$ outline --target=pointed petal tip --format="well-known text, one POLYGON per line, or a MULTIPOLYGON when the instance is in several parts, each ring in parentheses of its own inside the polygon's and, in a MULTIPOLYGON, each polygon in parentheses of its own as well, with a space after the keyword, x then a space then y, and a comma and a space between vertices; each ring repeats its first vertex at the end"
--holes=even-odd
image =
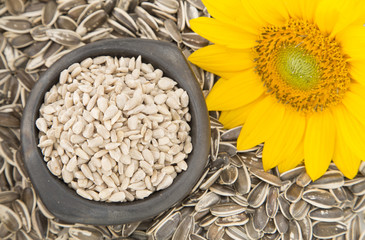
POLYGON ((286 166, 288 165, 280 164, 278 166, 279 173, 281 173, 281 174, 291 169, 286 166))
POLYGON ((273 168, 277 166, 272 166, 272 164, 269 164, 264 161, 263 162, 263 168, 265 172, 268 171, 273 168))
POLYGON ((324 169, 318 169, 320 168, 315 169, 311 169, 307 168, 307 165, 306 167, 306 171, 307 173, 310 177, 313 182, 315 181, 324 175, 324 173, 328 170, 324 169))
POLYGON ((195 52, 194 52, 189 56, 188 56, 187 60, 196 65, 195 61, 196 59, 195 55, 194 57, 195 53, 194 55, 195 52))
POLYGON ((201 58, 200 55, 201 55, 200 52, 201 52, 200 50, 204 48, 206 47, 204 47, 202 48, 201 48, 195 51, 189 55, 188 60, 193 63, 196 64, 195 62, 196 62, 201 58))
POLYGON ((314 182, 319 178, 321 177, 319 176, 313 176, 309 174, 308 174, 310 177, 312 181, 313 182, 314 182))
POLYGON ((206 19, 211 19, 207 17, 199 17, 197 18, 191 19, 189 22, 191 30, 195 31, 194 32, 199 34, 200 36, 203 31, 204 33, 204 26, 202 26, 202 24, 204 25, 206 19))
POLYGON ((199 34, 199 30, 204 30, 204 27, 206 23, 212 20, 214 21, 215 19, 208 17, 203 16, 199 17, 189 20, 190 28, 195 32, 199 34))
POLYGON ((356 171, 357 172, 349 173, 342 172, 346 178, 351 179, 355 178, 358 172, 356 171))
POLYGON ((190 23, 191 28, 196 27, 194 26, 196 23, 200 23, 198 22, 202 20, 200 20, 201 18, 202 17, 197 17, 199 18, 196 18, 189 20, 189 25, 190 23))
POLYGON ((349 179, 351 179, 355 178, 359 171, 359 168, 347 168, 345 169, 340 169, 340 170, 345 177, 349 179))
POLYGON ((237 142, 237 150, 247 150, 252 148, 256 146, 257 145, 256 143, 252 143, 247 141, 246 140, 241 138, 241 140, 239 135, 237 142))
POLYGON ((263 155, 262 157, 263 167, 265 171, 267 171, 278 166, 281 162, 278 158, 274 157, 273 158, 270 152, 269 154, 266 150, 265 152, 265 146, 264 148, 263 155))
POLYGON ((220 111, 223 110, 219 108, 219 101, 218 103, 216 99, 213 95, 212 97, 212 94, 208 94, 208 95, 205 100, 206 102, 207 107, 208 111, 220 111))

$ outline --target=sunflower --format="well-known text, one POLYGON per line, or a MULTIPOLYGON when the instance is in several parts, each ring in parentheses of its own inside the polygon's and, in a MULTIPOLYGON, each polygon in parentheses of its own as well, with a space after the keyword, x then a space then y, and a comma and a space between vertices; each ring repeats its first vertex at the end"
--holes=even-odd
POLYGON ((190 21, 192 30, 214 43, 195 52, 188 58, 191 62, 221 77, 215 84, 206 99, 208 110, 221 111, 220 121, 228 128, 243 126, 237 141, 237 149, 245 150, 264 142, 263 157, 263 164, 265 171, 277 166, 281 173, 295 167, 303 161, 307 172, 313 181, 324 175, 332 160, 347 178, 352 178, 357 174, 361 160, 365 157, 365 1, 359 0, 202 0, 212 18, 200 17, 190 21))

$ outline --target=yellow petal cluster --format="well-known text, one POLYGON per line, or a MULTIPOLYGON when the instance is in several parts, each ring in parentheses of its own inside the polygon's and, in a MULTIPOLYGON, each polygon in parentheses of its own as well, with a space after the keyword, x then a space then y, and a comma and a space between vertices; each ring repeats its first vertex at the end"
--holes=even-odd
POLYGON ((364 0, 202 0, 212 18, 202 17, 190 21, 191 28, 213 44, 198 50, 188 58, 191 62, 221 77, 214 85, 206 100, 209 110, 221 111, 220 120, 227 129, 243 125, 236 147, 240 150, 248 149, 264 142, 263 163, 265 171, 277 166, 282 173, 303 162, 310 177, 315 180, 324 175, 332 160, 346 177, 351 179, 356 176, 361 160, 365 160, 365 2, 364 0))

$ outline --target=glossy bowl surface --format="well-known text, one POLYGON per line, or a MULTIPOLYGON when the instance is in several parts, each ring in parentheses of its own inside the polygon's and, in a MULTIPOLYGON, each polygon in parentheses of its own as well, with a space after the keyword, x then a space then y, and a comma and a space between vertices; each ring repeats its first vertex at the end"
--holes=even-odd
POLYGON ((23 113, 21 125, 21 143, 25 165, 32 183, 45 206, 56 218, 67 222, 100 225, 123 224, 143 220, 154 216, 166 210, 189 194, 192 189, 199 179, 207 162, 210 143, 210 131, 208 114, 204 98, 197 81, 181 51, 172 44, 159 41, 136 39, 114 39, 110 40, 104 40, 89 44, 72 51, 63 57, 50 67, 39 80, 32 90, 23 113), (155 192, 146 199, 123 203, 110 203, 91 201, 83 198, 78 195, 61 180, 51 174, 47 167, 40 150, 37 146, 39 139, 35 122, 39 115, 39 109, 43 101, 45 94, 52 86, 58 82, 60 72, 74 63, 80 62, 89 57, 97 57, 102 55, 132 57, 142 56, 142 61, 162 70, 164 74, 178 82, 178 86, 187 91, 190 99, 189 108, 192 118, 190 123, 193 148, 187 159, 188 167, 187 171, 178 174, 171 186, 164 190, 155 192))

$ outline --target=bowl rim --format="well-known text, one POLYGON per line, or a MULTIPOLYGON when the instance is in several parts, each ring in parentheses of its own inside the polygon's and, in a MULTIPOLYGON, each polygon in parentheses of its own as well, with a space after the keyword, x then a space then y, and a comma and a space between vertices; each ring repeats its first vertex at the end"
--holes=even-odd
POLYGON ((210 143, 210 126, 208 112, 202 92, 196 78, 182 52, 173 44, 161 41, 142 39, 108 39, 91 43, 76 49, 65 55, 51 66, 38 81, 33 88, 28 98, 21 122, 21 145, 25 168, 36 191, 46 208, 57 218, 66 222, 105 225, 130 223, 150 218, 166 210, 181 200, 189 194, 200 178, 205 168, 208 159, 210 143), (43 101, 45 93, 58 81, 60 72, 71 65, 89 57, 94 57, 103 55, 131 57, 142 56, 142 61, 150 63, 164 72, 164 76, 168 76, 177 81, 179 86, 186 90, 189 96, 189 111, 192 117, 190 124, 193 150, 188 157, 188 169, 178 174, 171 186, 163 190, 155 192, 145 199, 121 203, 109 203, 87 200, 76 194, 76 191, 68 187, 62 180, 51 174, 47 167, 42 154, 38 146, 38 131, 35 126, 35 122, 39 114, 39 108, 43 101))

